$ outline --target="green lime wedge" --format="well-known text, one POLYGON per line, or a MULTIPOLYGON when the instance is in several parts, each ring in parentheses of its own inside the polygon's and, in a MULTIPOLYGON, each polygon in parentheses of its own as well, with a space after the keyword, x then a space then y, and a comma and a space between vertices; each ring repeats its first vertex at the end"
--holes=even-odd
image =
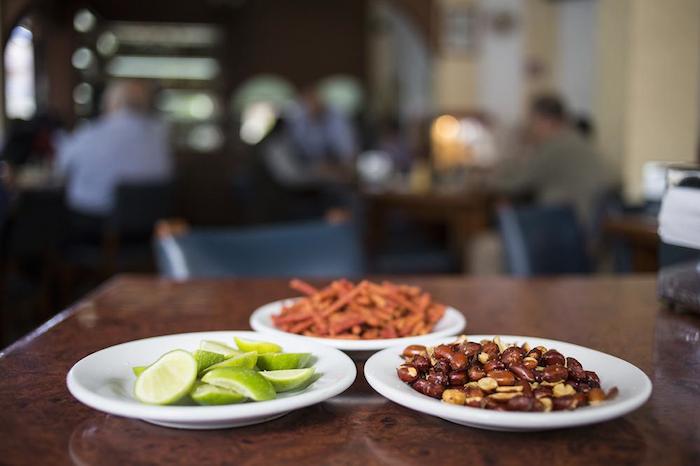
POLYGON ((258 355, 257 366, 262 370, 272 371, 304 368, 310 359, 311 353, 267 353, 258 355))
POLYGON ((314 376, 315 368, 311 368, 270 371, 263 371, 259 374, 271 382, 276 392, 284 392, 294 390, 303 386, 314 376))
POLYGON ((258 355, 256 352, 250 352, 239 355, 230 357, 224 360, 205 369, 204 373, 208 372, 211 370, 227 367, 241 367, 245 368, 252 369, 256 366, 258 355))
POLYGON ((177 401, 190 391, 197 377, 197 363, 194 358, 189 352, 182 350, 175 350, 161 356, 155 363, 148 367, 138 376, 134 388, 134 395, 141 402, 152 404, 169 404, 177 401))
POLYGON ((195 386, 190 395, 192 399, 198 404, 203 405, 222 405, 239 403, 245 400, 245 396, 237 392, 208 384, 199 382, 195 386))
POLYGON ((253 400, 258 401, 270 400, 276 398, 276 393, 271 383, 259 373, 253 369, 238 367, 226 367, 212 370, 206 373, 202 378, 202 382, 217 386, 218 387, 238 392, 253 400))
POLYGON ((137 377, 149 367, 147 366, 133 366, 132 369, 133 374, 137 377))
POLYGON ((247 340, 236 337, 233 338, 237 346, 241 351, 248 352, 255 351, 259 353, 278 353, 282 351, 282 347, 272 342, 258 341, 247 340))
POLYGON ((218 353, 223 355, 227 357, 237 355, 242 353, 223 343, 217 341, 207 340, 202 340, 199 345, 199 349, 204 350, 209 352, 218 353))
POLYGON ((222 354, 218 353, 200 349, 194 351, 193 355, 197 363, 198 369, 198 373, 200 374, 209 367, 221 362, 227 358, 222 354))

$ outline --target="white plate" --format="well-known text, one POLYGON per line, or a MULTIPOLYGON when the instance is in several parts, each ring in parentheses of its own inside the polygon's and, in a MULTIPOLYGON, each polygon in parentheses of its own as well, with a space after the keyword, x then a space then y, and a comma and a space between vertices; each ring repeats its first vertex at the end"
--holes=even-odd
POLYGON ((465 328, 466 320, 462 313, 451 307, 446 307, 445 313, 434 328, 432 332, 421 336, 386 339, 355 340, 312 337, 294 334, 278 329, 272 322, 271 316, 279 314, 284 306, 292 303, 297 299, 286 299, 267 304, 254 311, 250 318, 249 322, 252 328, 257 331, 275 335, 286 336, 322 343, 329 346, 346 351, 374 351, 398 345, 421 344, 434 338, 458 335, 465 328))
POLYGON ((280 393, 275 400, 218 406, 158 406, 142 404, 132 396, 135 378, 130 367, 150 364, 163 354, 174 349, 195 350, 203 339, 222 341, 233 345, 233 336, 254 340, 271 340, 267 337, 250 331, 219 331, 170 335, 137 340, 103 349, 84 358, 73 366, 67 376, 68 389, 75 398, 92 408, 115 415, 141 419, 156 424, 171 427, 193 429, 207 429, 235 427, 259 423, 279 417, 293 410, 312 405, 342 393, 352 384, 356 376, 356 366, 350 358, 341 352, 312 342, 276 336, 274 340, 288 352, 310 352, 316 358, 315 367, 321 377, 305 390, 298 392, 280 393))
MULTIPOLYGON (((365 376, 369 384, 379 393, 389 399, 408 408, 435 416, 460 424, 485 429, 505 431, 536 431, 579 426, 606 421, 626 414, 638 408, 649 398, 652 388, 651 381, 640 369, 621 359, 595 350, 564 342, 533 337, 515 336, 501 336, 502 343, 519 343, 528 342, 532 347, 542 345, 550 349, 556 349, 566 356, 574 357, 588 370, 594 371, 599 375, 604 391, 616 385, 619 390, 618 396, 597 406, 588 406, 572 411, 563 411, 544 413, 501 412, 448 404, 421 394, 398 379, 396 369, 402 362, 400 355, 403 347, 390 348, 375 354, 366 362, 364 369, 365 376)), ((477 342, 483 339, 492 339, 494 335, 470 335, 468 340, 477 342)), ((452 342, 445 338, 433 340, 430 345, 452 342)))

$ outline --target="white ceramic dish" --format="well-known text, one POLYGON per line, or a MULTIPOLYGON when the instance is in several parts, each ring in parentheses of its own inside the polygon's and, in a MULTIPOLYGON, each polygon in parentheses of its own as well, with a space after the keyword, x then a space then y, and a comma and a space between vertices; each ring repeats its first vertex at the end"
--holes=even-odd
POLYGON ((259 423, 279 417, 293 410, 315 404, 342 393, 352 384, 356 376, 356 367, 352 360, 342 352, 308 341, 278 336, 272 340, 279 344, 288 352, 311 352, 316 359, 315 366, 320 378, 305 390, 279 394, 276 400, 217 406, 158 406, 142 404, 133 397, 132 393, 135 380, 131 367, 151 363, 164 353, 174 349, 195 350, 203 339, 223 341, 233 345, 233 335, 252 340, 270 340, 270 337, 247 331, 219 331, 170 335, 137 340, 103 349, 84 358, 73 366, 67 376, 68 389, 75 398, 92 408, 115 415, 141 419, 162 426, 191 429, 208 429, 236 427, 259 423))
POLYGON ((273 324, 271 316, 279 314, 284 305, 293 303, 295 299, 288 299, 269 303, 255 310, 251 316, 249 322, 252 328, 257 331, 273 335, 287 336, 321 343, 345 351, 375 351, 397 345, 421 344, 434 338, 458 335, 466 327, 466 320, 463 314, 455 309, 448 306, 444 314, 431 333, 419 336, 387 339, 355 340, 311 337, 293 334, 279 329, 273 324))
MULTIPOLYGON (((599 375, 604 391, 616 385, 619 390, 618 396, 597 406, 588 406, 572 411, 565 411, 542 413, 501 412, 448 404, 421 394, 397 378, 396 369, 402 362, 400 355, 404 347, 393 347, 374 354, 365 364, 364 371, 368 383, 379 393, 389 399, 408 408, 445 419, 463 425, 485 429, 505 431, 536 431, 581 426, 605 421, 622 416, 638 408, 649 398, 652 388, 651 381, 640 369, 619 358, 594 350, 568 343, 540 338, 519 336, 500 336, 503 343, 520 343, 527 342, 532 346, 542 345, 550 349, 557 349, 566 356, 570 356, 579 360, 585 369, 594 371, 599 375)), ((479 341, 483 339, 492 339, 494 335, 469 335, 469 341, 479 341)), ((431 340, 430 345, 450 342, 453 340, 443 338, 431 340)))

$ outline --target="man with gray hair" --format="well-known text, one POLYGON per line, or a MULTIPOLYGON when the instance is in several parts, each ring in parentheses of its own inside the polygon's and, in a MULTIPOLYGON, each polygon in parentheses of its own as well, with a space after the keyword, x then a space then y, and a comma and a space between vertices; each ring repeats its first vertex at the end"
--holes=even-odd
POLYGON ((68 138, 59 147, 56 167, 60 175, 67 179, 67 199, 69 207, 73 213, 86 219, 100 220, 109 214, 114 204, 115 187, 126 182, 166 181, 171 177, 173 169, 168 131, 165 125, 150 115, 151 92, 145 82, 133 80, 111 82, 104 93, 102 106, 103 114, 95 122, 87 123, 68 138))

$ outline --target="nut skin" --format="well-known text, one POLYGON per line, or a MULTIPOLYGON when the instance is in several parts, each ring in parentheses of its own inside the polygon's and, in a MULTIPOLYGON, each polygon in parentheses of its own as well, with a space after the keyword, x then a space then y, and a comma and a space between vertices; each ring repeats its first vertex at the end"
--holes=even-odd
POLYGON ((430 367, 430 362, 427 357, 421 356, 417 356, 413 359, 412 363, 414 367, 416 367, 417 370, 422 373, 427 372, 430 367))
POLYGON ((413 383, 412 387, 417 391, 427 396, 440 399, 444 390, 444 386, 440 385, 429 382, 424 379, 420 379, 413 383))
POLYGON ((466 356, 462 353, 458 352, 454 352, 451 361, 450 359, 450 364, 453 370, 459 370, 466 369, 468 365, 468 360, 466 356))
POLYGON ((441 396, 442 400, 447 403, 459 405, 464 405, 466 399, 466 395, 463 390, 453 389, 447 389, 443 391, 441 396))
POLYGON ((544 366, 559 365, 564 366, 566 362, 565 358, 562 354, 555 350, 548 350, 542 355, 541 362, 544 366))
POLYGON ((511 371, 505 370, 494 370, 487 373, 488 377, 495 379, 499 386, 510 386, 515 384, 515 377, 511 371))
POLYGON ((433 352, 433 356, 437 359, 447 359, 447 360, 451 359, 453 352, 452 347, 442 344, 444 345, 439 345, 434 348, 433 352))
POLYGON ((469 380, 469 378, 466 369, 461 370, 453 371, 448 374, 449 385, 454 386, 462 386, 466 384, 469 380))
POLYGON ((447 361, 451 368, 451 369, 456 370, 464 369, 467 367, 468 363, 467 357, 462 353, 454 351, 451 346, 445 345, 439 345, 434 348, 433 356, 438 360, 447 361))
POLYGON ((524 356, 525 351, 519 347, 508 347, 500 354, 500 359, 507 368, 513 365, 517 365, 521 364, 524 356))
POLYGON ((520 364, 512 364, 509 369, 518 379, 527 381, 528 382, 534 382, 535 380, 533 372, 531 370, 520 364))
POLYGON ((577 381, 586 381, 587 377, 585 372, 580 362, 575 359, 576 358, 568 357, 566 359, 566 366, 569 371, 569 377, 577 381))
POLYGON ((483 366, 484 371, 489 372, 493 371, 494 370, 502 370, 506 368, 505 364, 501 361, 494 359, 495 360, 490 360, 486 363, 483 366))
POLYGON ((529 357, 535 359, 538 363, 544 353, 545 350, 542 349, 542 347, 538 347, 531 349, 526 355, 526 357, 529 357))
POLYGON ((577 400, 571 395, 567 395, 569 396, 564 396, 552 399, 552 410, 556 411, 567 410, 571 410, 576 408, 577 400))
POLYGON ((600 380, 598 376, 595 372, 591 371, 585 371, 586 375, 586 383, 593 388, 600 388, 600 380))
POLYGON ((518 385, 522 387, 522 395, 530 397, 534 397, 534 394, 530 385, 527 381, 522 380, 518 380, 515 385, 518 385))
POLYGON ((533 370, 537 367, 538 363, 538 360, 532 357, 527 357, 523 358, 522 365, 528 369, 533 370))
POLYGON ((437 371, 447 373, 451 370, 449 362, 445 360, 439 360, 433 365, 432 369, 433 369, 437 371))
POLYGON ((434 384, 443 386, 447 386, 449 383, 449 379, 446 372, 438 371, 434 369, 430 369, 426 378, 427 381, 434 384))
POLYGON ((477 381, 486 376, 486 372, 483 369, 483 368, 475 365, 471 366, 468 370, 468 376, 470 381, 477 381))
POLYGON ((533 409, 534 399, 526 396, 517 396, 510 399, 506 402, 506 410, 511 411, 530 411, 533 409))
POLYGON ((426 356, 427 352, 426 347, 422 345, 408 345, 403 351, 403 356, 408 359, 413 358, 417 356, 426 356))
POLYGON ((459 351, 465 354, 468 359, 475 357, 480 352, 482 348, 481 344, 474 342, 467 342, 460 344, 459 351))
POLYGON ((482 345, 482 349, 481 351, 489 355, 489 359, 493 359, 497 358, 498 354, 499 354, 500 350, 498 346, 495 342, 489 341, 490 342, 486 342, 482 345))
POLYGON ((397 370, 397 374, 400 380, 406 383, 411 383, 415 382, 418 378, 418 373, 417 369, 413 366, 408 364, 405 364, 400 366, 397 370))
POLYGON ((568 370, 562 365, 550 365, 546 366, 543 372, 542 379, 547 382, 553 383, 567 380, 568 374, 568 370))

